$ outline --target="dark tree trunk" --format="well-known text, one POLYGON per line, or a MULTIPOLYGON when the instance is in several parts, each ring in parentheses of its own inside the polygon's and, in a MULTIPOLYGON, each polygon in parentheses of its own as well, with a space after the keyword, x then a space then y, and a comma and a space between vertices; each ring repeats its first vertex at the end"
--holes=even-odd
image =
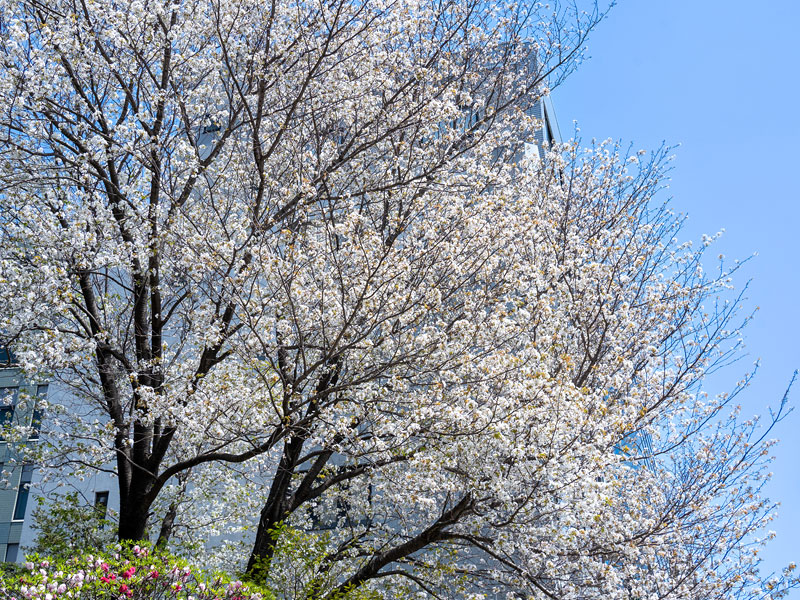
MULTIPOLYGON (((261 512, 254 545, 246 569, 247 574, 257 579, 266 578, 276 547, 275 528, 308 498, 311 487, 311 483, 331 456, 332 452, 324 452, 300 484, 296 492, 292 494, 292 481, 302 453, 303 447, 310 435, 310 427, 307 423, 302 429, 296 429, 285 444, 283 453, 272 482, 268 498, 261 512)), ((315 396, 317 400, 309 403, 304 417, 310 421, 316 413, 319 399, 324 398, 331 386, 337 383, 341 368, 341 361, 338 357, 330 360, 328 364, 329 368, 320 378, 315 387, 315 396)), ((279 365, 285 365, 285 351, 280 350, 278 359, 279 365)))
POLYGON ((147 528, 150 511, 151 502, 147 500, 147 494, 142 490, 138 490, 130 489, 129 493, 125 496, 121 496, 120 501, 120 508, 118 537, 120 541, 140 541, 147 539, 147 528))
POLYGON ((177 513, 177 504, 173 501, 169 507, 166 514, 163 519, 159 535, 156 542, 156 546, 165 546, 172 534, 174 523, 177 513))
POLYGON ((269 570, 269 564, 274 554, 276 542, 274 535, 274 530, 288 515, 292 506, 291 485, 294 472, 304 444, 307 439, 303 436, 294 436, 284 445, 284 451, 271 485, 268 498, 261 512, 254 545, 247 566, 246 571, 249 575, 259 579, 265 577, 269 570))
MULTIPOLYGON (((147 427, 146 435, 138 435, 131 448, 117 448, 118 460, 118 472, 127 476, 119 478, 120 508, 118 537, 120 541, 139 541, 148 539, 148 523, 153 503, 166 482, 164 476, 159 476, 165 451, 171 439, 172 429, 162 433, 159 428, 147 427)), ((164 519, 171 531, 170 511, 164 519)), ((137 422, 136 430, 144 429, 137 422)))

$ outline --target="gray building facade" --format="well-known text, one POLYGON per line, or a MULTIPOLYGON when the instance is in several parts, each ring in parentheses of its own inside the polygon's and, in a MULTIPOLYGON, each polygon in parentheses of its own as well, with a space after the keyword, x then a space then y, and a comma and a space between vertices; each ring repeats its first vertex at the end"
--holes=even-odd
POLYGON ((0 431, 0 468, 2 472, 0 488, 0 558, 7 562, 15 562, 22 559, 21 542, 30 523, 29 516, 31 512, 31 486, 35 473, 35 466, 26 463, 24 457, 25 451, 32 444, 38 444, 42 415, 39 402, 47 396, 48 385, 29 382, 23 376, 19 368, 15 366, 8 351, 0 348, 0 423, 5 430, 11 427, 20 428, 12 435, 6 431, 0 431))

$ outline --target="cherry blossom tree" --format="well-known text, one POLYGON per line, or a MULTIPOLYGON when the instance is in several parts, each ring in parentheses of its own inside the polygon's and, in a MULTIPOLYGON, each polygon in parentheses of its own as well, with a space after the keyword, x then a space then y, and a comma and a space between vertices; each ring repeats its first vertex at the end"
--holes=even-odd
MULTIPOLYGON (((337 429, 310 438, 311 447, 291 456, 288 443, 262 513, 263 550, 256 542, 250 565, 266 558, 269 570, 290 568, 292 556, 273 557, 275 517, 280 469, 292 474, 279 515, 302 530, 322 532, 327 545, 317 569, 305 574, 310 597, 331 598, 368 583, 394 597, 423 589, 429 596, 451 597, 500 589, 544 598, 629 597, 761 597, 755 532, 770 520, 772 506, 757 494, 766 476, 769 443, 754 422, 740 422, 723 412, 746 380, 730 395, 707 399, 698 386, 704 376, 735 358, 739 343, 735 317, 739 302, 716 301, 730 286, 729 272, 708 276, 701 267, 702 252, 674 242, 682 221, 652 199, 666 168, 665 155, 620 157, 619 148, 608 144, 583 152, 575 144, 550 154, 545 168, 522 171, 507 166, 507 181, 497 179, 451 214, 440 201, 406 230, 399 253, 419 239, 412 256, 456 250, 461 257, 441 255, 425 289, 440 290, 410 331, 409 347, 435 342, 434 351, 371 389, 347 390, 319 419, 337 429)), ((370 356, 389 340, 367 344, 370 356)), ((305 448, 308 441, 299 435, 291 440, 305 448)))
POLYGON ((740 325, 727 271, 709 275, 702 268, 703 251, 676 242, 681 221, 653 199, 663 182, 667 154, 625 156, 615 145, 537 147, 537 101, 575 67, 585 37, 603 15, 596 9, 478 1, 393 1, 111 0, 1 1, 2 233, 0 331, 29 375, 55 377, 68 392, 53 403, 50 443, 36 459, 45 466, 113 471, 120 485, 120 539, 143 540, 155 513, 163 543, 197 511, 214 514, 210 501, 257 529, 247 568, 252 576, 281 581, 294 566, 284 542, 299 531, 312 538, 316 556, 294 580, 300 597, 333 599, 354 591, 453 598, 497 591, 543 598, 634 598, 759 597, 757 533, 770 518, 772 506, 760 496, 769 446, 755 423, 726 416, 731 397, 704 397, 699 386, 706 374, 735 358, 740 325))

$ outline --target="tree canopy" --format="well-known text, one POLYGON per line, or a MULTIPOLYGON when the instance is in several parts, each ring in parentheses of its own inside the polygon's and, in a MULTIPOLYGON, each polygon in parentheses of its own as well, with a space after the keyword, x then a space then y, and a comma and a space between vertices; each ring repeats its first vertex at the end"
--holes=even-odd
POLYGON ((254 578, 294 578, 300 597, 331 600, 357 590, 393 596, 470 597, 499 592, 541 598, 756 598, 785 588, 758 575, 757 533, 771 517, 772 505, 761 496, 770 444, 754 423, 727 413, 733 396, 706 397, 700 386, 705 375, 735 359, 743 321, 728 270, 704 271, 704 250, 679 241, 681 221, 657 197, 668 168, 668 150, 629 154, 613 143, 536 145, 541 98, 576 66, 584 39, 604 14, 594 7, 459 1, 52 0, 0 0, 0 178, 0 333, 30 376, 53 377, 64 392, 50 403, 51 424, 37 461, 45 467, 112 471, 120 485, 119 539, 206 539, 236 522, 256 530, 246 569, 254 578), (312 536, 315 558, 299 571, 280 540, 295 535, 312 536))

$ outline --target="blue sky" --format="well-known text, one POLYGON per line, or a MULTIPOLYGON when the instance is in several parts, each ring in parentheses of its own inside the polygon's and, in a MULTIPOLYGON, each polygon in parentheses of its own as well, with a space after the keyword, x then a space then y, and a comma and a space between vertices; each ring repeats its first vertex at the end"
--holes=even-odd
MULTIPOLYGON (((739 399, 746 415, 761 413, 778 404, 794 370, 800 368, 800 182, 800 1, 768 0, 758 3, 735 0, 621 0, 588 41, 588 60, 552 95, 562 134, 569 137, 576 119, 583 140, 612 138, 646 149, 678 144, 670 188, 673 210, 690 215, 684 235, 698 241, 702 234, 726 230, 716 248, 731 260, 759 254, 745 266, 740 284, 750 279, 748 306, 760 308, 745 332, 746 358, 713 381, 708 391, 724 391, 758 358, 762 363, 755 381, 739 399)), ((768 489, 770 498, 781 501, 780 517, 770 526, 779 534, 765 554, 765 569, 776 570, 791 561, 800 563, 800 407, 775 430, 781 441, 775 450, 774 477, 768 489)), ((791 405, 800 406, 800 382, 791 397, 791 405)), ((790 595, 800 599, 800 590, 790 595)))

